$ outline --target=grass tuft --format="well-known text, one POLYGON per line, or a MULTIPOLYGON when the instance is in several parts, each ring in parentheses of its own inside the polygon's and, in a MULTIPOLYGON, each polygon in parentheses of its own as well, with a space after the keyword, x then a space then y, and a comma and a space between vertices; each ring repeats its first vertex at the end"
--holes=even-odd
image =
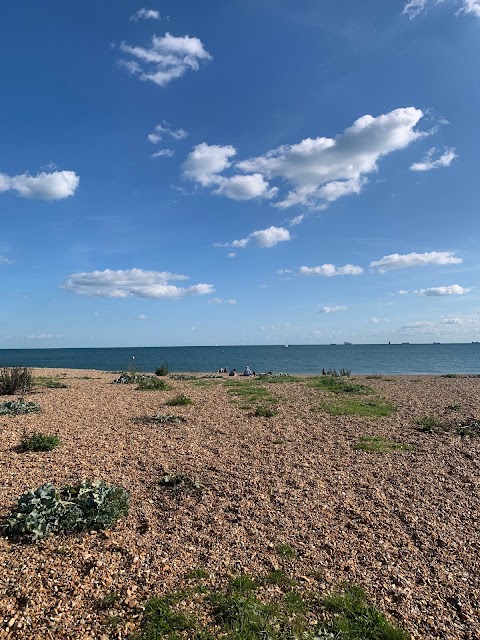
POLYGON ((437 430, 444 428, 444 424, 440 420, 433 416, 426 416, 416 420, 416 424, 418 425, 417 430, 426 433, 430 433, 437 430))
POLYGON ((309 381, 310 386, 314 388, 329 391, 336 394, 343 393, 349 393, 361 395, 365 395, 373 393, 373 389, 365 385, 348 381, 341 377, 331 376, 325 375, 327 376, 318 376, 312 377, 309 381))
POLYGON ((182 394, 181 394, 172 398, 165 403, 166 405, 171 406, 184 406, 192 404, 193 402, 190 398, 182 394))
POLYGON ((263 406, 257 406, 254 412, 254 416, 257 417, 265 417, 267 418, 276 416, 278 413, 275 409, 263 406))
POLYGON ((383 417, 390 416, 396 409, 393 405, 385 401, 378 399, 374 399, 370 401, 366 401, 352 398, 343 398, 335 402, 324 402, 320 407, 327 413, 334 416, 345 415, 355 415, 371 417, 383 417))
POLYGON ((47 435, 37 432, 30 435, 24 434, 21 444, 22 448, 26 451, 41 451, 45 452, 50 451, 57 447, 60 443, 60 439, 55 435, 47 435))
POLYGON ((34 383, 36 386, 40 386, 48 388, 67 388, 67 385, 56 378, 44 377, 40 376, 34 378, 34 383))
POLYGON ((291 547, 288 543, 284 543, 277 545, 276 550, 277 554, 281 557, 285 559, 292 559, 296 557, 297 553, 295 549, 291 547))
POLYGON ((354 449, 372 453, 388 453, 396 451, 410 451, 414 450, 414 446, 387 440, 379 436, 374 437, 372 436, 362 436, 359 441, 354 447, 354 449))

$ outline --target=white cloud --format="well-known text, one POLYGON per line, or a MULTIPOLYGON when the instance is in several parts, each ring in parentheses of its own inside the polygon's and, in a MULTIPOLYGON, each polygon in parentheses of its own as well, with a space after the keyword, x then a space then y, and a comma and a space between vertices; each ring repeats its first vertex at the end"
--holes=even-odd
POLYGON ((6 257, 7 256, 0 255, 0 264, 14 264, 14 261, 6 257))
POLYGON ((234 299, 229 299, 213 298, 208 301, 209 303, 214 304, 221 304, 236 305, 237 301, 234 299))
POLYGON ((370 262, 370 268, 376 268, 381 274, 390 270, 408 268, 433 264, 436 265, 459 264, 463 262, 463 260, 454 256, 453 252, 434 252, 419 253, 411 252, 413 253, 402 255, 397 253, 385 256, 379 260, 370 262))
POLYGON ((261 174, 254 174, 250 175, 238 175, 228 178, 222 178, 218 188, 213 193, 217 195, 223 195, 231 199, 238 200, 249 200, 255 198, 262 198, 271 199, 277 192, 278 188, 269 188, 268 182, 266 182, 261 174))
POLYGON ((273 205, 283 209, 298 205, 316 208, 325 208, 328 203, 347 195, 359 193, 368 181, 368 174, 378 171, 378 160, 394 151, 404 148, 427 133, 414 130, 424 113, 418 109, 408 106, 377 117, 366 115, 355 121, 353 125, 334 138, 307 138, 297 144, 285 145, 269 151, 263 155, 237 163, 234 168, 247 174, 244 178, 255 178, 255 183, 240 182, 238 174, 232 177, 218 175, 233 165, 227 160, 238 152, 232 146, 220 147, 203 143, 195 148, 184 163, 184 176, 205 186, 218 185, 214 193, 236 198, 237 192, 228 186, 242 184, 241 199, 260 197, 272 198, 280 193, 278 187, 271 187, 268 182, 275 179, 290 185, 290 191, 273 205), (205 171, 198 170, 203 156, 220 155, 224 149, 223 164, 219 162, 214 171, 210 167, 205 180, 205 171))
POLYGON ((229 258, 233 258, 237 255, 236 252, 231 252, 227 254, 228 259, 229 258))
POLYGON ((161 18, 160 12, 157 10, 143 8, 139 10, 134 14, 130 18, 130 20, 137 22, 140 20, 150 20, 148 19, 156 20, 160 20, 161 18))
POLYGON ((276 273, 279 275, 283 275, 292 273, 292 270, 290 269, 277 269, 276 273))
POLYGON ((164 148, 159 150, 151 155, 152 158, 155 159, 159 157, 170 157, 174 156, 175 152, 175 151, 168 148, 164 148))
MULTIPOLYGON (((423 12, 440 3, 446 0, 408 0, 403 9, 403 14, 407 15, 410 19, 414 19, 423 12)), ((460 5, 457 11, 457 15, 461 13, 471 14, 480 19, 480 0, 453 0, 452 4, 460 5)))
POLYGON ((471 288, 466 288, 461 286, 457 284, 452 284, 454 285, 426 288, 413 291, 416 295, 427 296, 437 296, 460 295, 468 294, 471 290, 471 288))
POLYGON ((381 320, 375 317, 372 317, 370 320, 371 323, 374 324, 378 324, 382 321, 381 320))
POLYGON ((133 75, 137 75, 142 81, 150 81, 160 86, 165 86, 174 79, 183 76, 187 70, 198 70, 200 61, 208 61, 213 58, 204 47, 200 39, 188 36, 176 37, 167 32, 164 36, 160 37, 153 35, 150 47, 132 46, 124 42, 120 44, 120 49, 125 53, 132 56, 133 60, 119 61, 133 75))
POLYGON ((407 295, 409 293, 408 290, 405 290, 401 289, 400 291, 399 289, 397 293, 400 295, 407 295))
POLYGON ((300 214, 290 219, 289 222, 290 226, 294 226, 298 225, 302 223, 305 217, 305 214, 300 214))
POLYGON ((336 306, 324 306, 316 312, 321 313, 326 313, 326 314, 338 312, 347 310, 347 306, 338 305, 336 306))
POLYGON ((198 182, 203 186, 219 184, 222 180, 218 174, 232 165, 229 159, 237 153, 235 148, 230 145, 223 146, 215 145, 209 145, 206 143, 201 143, 194 148, 185 161, 182 166, 184 176, 189 179, 198 182))
POLYGON ((79 176, 73 171, 54 171, 50 173, 46 172, 40 172, 33 176, 26 173, 13 176, 9 176, 5 174, 0 174, 0 192, 11 190, 15 191, 19 196, 30 199, 51 200, 57 200, 66 198, 74 195, 80 180, 79 176))
POLYGON ((144 314, 139 314, 137 317, 137 319, 142 320, 146 320, 147 318, 148 317, 144 314))
POLYGON ((309 276, 320 276, 329 277, 345 275, 359 275, 363 273, 363 269, 359 266, 349 264, 342 266, 338 266, 331 264, 324 264, 324 265, 313 267, 308 267, 304 266, 300 267, 299 272, 300 275, 309 276))
POLYGON ((427 153, 424 159, 420 162, 414 163, 410 166, 410 170, 418 172, 423 172, 439 168, 450 166, 454 159, 458 157, 454 148, 445 148, 444 153, 434 160, 434 156, 437 151, 436 147, 432 147, 427 153))
POLYGON ((32 335, 28 336, 29 339, 40 340, 46 339, 50 339, 54 338, 54 335, 50 333, 40 333, 42 334, 32 335))
POLYGON ((269 228, 252 232, 249 236, 254 239, 259 247, 264 248, 270 248, 281 242, 292 240, 288 229, 271 226, 269 228))
POLYGON ((164 121, 162 123, 155 126, 154 131, 148 134, 147 138, 151 143, 156 144, 161 141, 164 135, 168 135, 172 137, 176 140, 181 140, 188 137, 188 132, 182 128, 175 130, 168 122, 164 121))
POLYGON ((252 232, 245 238, 223 243, 221 241, 214 244, 215 247, 223 247, 241 249, 245 248, 250 245, 251 241, 254 240, 259 248, 270 248, 281 242, 292 240, 288 230, 284 228, 271 226, 269 228, 252 232))
POLYGON ((190 277, 166 272, 150 271, 135 268, 127 270, 110 270, 87 272, 72 274, 62 287, 84 295, 123 298, 133 296, 143 298, 177 298, 189 295, 202 295, 214 293, 213 285, 200 283, 189 287, 181 287, 170 284, 170 281, 184 281, 190 277))

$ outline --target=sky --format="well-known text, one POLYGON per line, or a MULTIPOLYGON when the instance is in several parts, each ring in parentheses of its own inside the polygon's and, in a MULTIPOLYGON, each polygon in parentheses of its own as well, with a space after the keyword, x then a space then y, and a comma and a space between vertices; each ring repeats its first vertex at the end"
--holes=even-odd
POLYGON ((467 342, 480 340, 480 223, 479 208, 480 0, 208 0, 165 0, 144 4, 144 0, 19 0, 2 6, 0 49, 2 94, 0 108, 0 348, 144 346, 420 342, 467 342))

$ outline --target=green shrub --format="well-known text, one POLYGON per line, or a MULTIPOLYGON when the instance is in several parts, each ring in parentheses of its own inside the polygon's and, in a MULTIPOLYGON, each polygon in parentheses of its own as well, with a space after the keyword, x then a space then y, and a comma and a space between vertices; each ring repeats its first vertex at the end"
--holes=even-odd
POLYGON ((185 417, 169 414, 158 414, 150 419, 153 422, 161 424, 179 424, 187 422, 185 417))
POLYGON ((186 396, 182 394, 181 394, 171 398, 168 402, 167 400, 166 405, 171 406, 184 406, 192 404, 192 400, 186 396))
POLYGON ((142 379, 138 382, 137 390, 158 390, 163 391, 168 390, 171 388, 165 381, 158 378, 150 377, 142 379))
POLYGON ((200 491, 205 487, 196 476, 192 477, 182 474, 172 474, 168 473, 163 476, 160 481, 160 486, 172 492, 189 491, 200 491))
POLYGON ((456 433, 461 436, 480 437, 480 421, 476 419, 470 419, 456 426, 456 433))
POLYGON ((15 415, 31 413, 37 413, 41 411, 40 407, 37 403, 33 402, 25 402, 23 398, 19 398, 18 400, 14 400, 5 402, 0 404, 0 415, 15 415))
POLYGON ((274 409, 268 407, 262 406, 257 406, 255 410, 254 415, 256 417, 271 417, 276 416, 278 412, 274 409))
POLYGON ((120 487, 109 486, 100 480, 83 482, 77 485, 67 486, 57 489, 52 483, 48 483, 35 490, 31 490, 19 497, 17 508, 7 519, 3 527, 5 535, 10 538, 35 542, 54 533, 80 532, 87 530, 102 530, 110 527, 122 516, 128 512, 129 496, 126 490, 120 487))
POLYGON ((24 367, 4 367, 0 372, 0 395, 12 395, 16 393, 25 393, 31 389, 33 382, 33 378, 31 369, 24 367))
POLYGON ((169 372, 168 365, 166 361, 160 365, 155 371, 155 375, 158 376, 167 376, 169 372))
POLYGON ((429 433, 433 431, 438 429, 442 429, 444 426, 442 422, 433 416, 426 416, 415 421, 418 426, 418 431, 429 433))
POLYGON ((24 450, 33 451, 50 451, 57 447, 61 443, 58 437, 54 435, 47 435, 37 432, 30 435, 25 434, 22 441, 21 445, 24 450))

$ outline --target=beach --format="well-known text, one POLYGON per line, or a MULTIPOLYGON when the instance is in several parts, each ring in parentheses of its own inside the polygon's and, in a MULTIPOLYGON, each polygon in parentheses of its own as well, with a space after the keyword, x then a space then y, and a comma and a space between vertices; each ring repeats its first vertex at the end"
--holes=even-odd
POLYGON ((396 409, 389 416, 333 415, 326 410, 357 394, 336 393, 314 385, 306 375, 287 380, 192 376, 181 379, 164 378, 172 388, 166 391, 141 391, 131 384, 112 384, 116 374, 94 370, 34 369, 34 376, 59 379, 67 388, 36 387, 24 397, 41 405, 41 413, 0 417, 1 447, 0 516, 7 516, 22 493, 51 481, 57 486, 97 478, 130 491, 130 511, 111 530, 53 537, 28 546, 0 537, 0 638, 104 639, 129 637, 141 627, 145 600, 186 587, 188 573, 201 567, 208 575, 208 584, 218 585, 237 572, 259 577, 279 568, 291 574, 302 588, 327 593, 346 582, 363 586, 374 604, 414 638, 462 640, 480 638, 480 465, 480 438, 457 427, 480 417, 480 378, 428 376, 354 376, 348 381, 369 386, 373 392, 361 397, 365 403, 379 397, 396 409), (24 431, 58 435, 61 445, 49 452, 26 452, 19 447, 24 431), (196 479, 202 489, 172 493, 161 487, 160 480, 169 472, 196 479), (387 452, 371 452, 356 448, 363 437, 379 437, 402 446, 387 452), (180 424, 157 424, 147 419, 159 414, 175 414, 186 419, 180 424), (417 421, 432 415, 443 427, 421 432, 417 421), (187 406, 166 406, 166 401, 182 393, 193 401, 187 406), (266 405, 275 409, 272 417, 254 416, 256 407, 266 405), (295 551, 289 559, 278 554, 281 544, 295 551), (240 388, 249 385, 266 390, 245 395, 240 388), (108 594, 116 594, 109 607, 103 605, 108 594))

